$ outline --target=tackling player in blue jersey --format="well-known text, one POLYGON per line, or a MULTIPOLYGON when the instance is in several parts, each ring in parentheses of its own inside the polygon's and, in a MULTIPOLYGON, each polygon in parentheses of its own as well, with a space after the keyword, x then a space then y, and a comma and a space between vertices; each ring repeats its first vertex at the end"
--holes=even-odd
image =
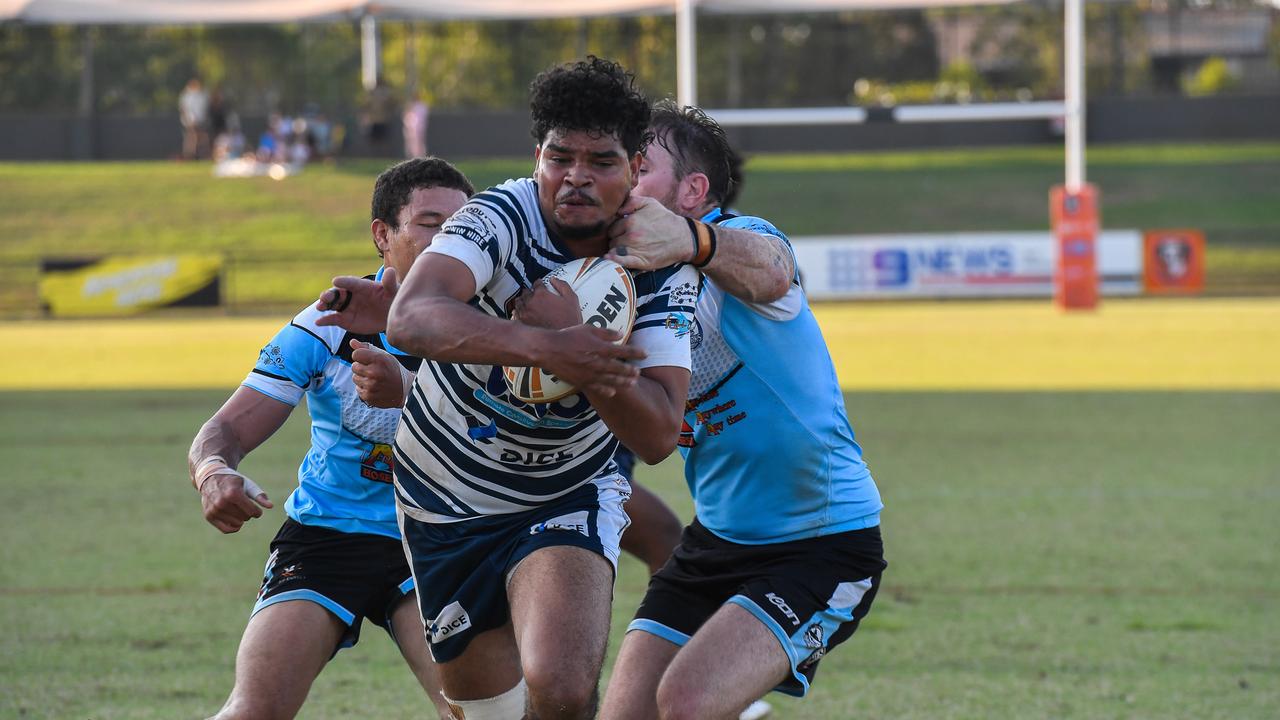
MULTIPOLYGON (((392 484, 392 443, 400 414, 399 409, 377 409, 363 403, 356 394, 370 361, 389 350, 408 375, 421 362, 392 348, 382 334, 358 335, 316 323, 322 313, 308 306, 261 350, 256 366, 232 396, 198 432, 188 456, 192 481, 199 492, 206 520, 223 533, 233 533, 274 505, 260 488, 236 469, 242 458, 276 432, 305 394, 312 420, 312 445, 298 469, 298 485, 285 503, 286 518, 271 547, 262 587, 240 644, 233 690, 217 718, 293 718, 318 674, 336 651, 357 642, 363 617, 387 629, 442 717, 449 716, 425 642, 422 623, 414 602, 415 588, 397 528, 392 484)), ((397 269, 402 275, 445 222, 474 192, 466 177, 442 159, 430 158, 405 161, 378 177, 373 195, 371 232, 384 264, 377 277, 397 269)))
POLYGON ((655 110, 652 128, 656 137, 647 150, 639 184, 612 231, 615 260, 636 269, 693 259, 705 277, 691 328, 693 369, 680 444, 697 514, 671 559, 654 577, 619 652, 601 716, 607 720, 662 718, 731 719, 769 689, 804 696, 824 655, 852 634, 872 604, 885 566, 879 529, 880 497, 854 438, 830 356, 800 286, 789 242, 779 230, 760 218, 730 216, 717 209, 728 191, 731 152, 721 127, 699 110, 666 105, 655 110))

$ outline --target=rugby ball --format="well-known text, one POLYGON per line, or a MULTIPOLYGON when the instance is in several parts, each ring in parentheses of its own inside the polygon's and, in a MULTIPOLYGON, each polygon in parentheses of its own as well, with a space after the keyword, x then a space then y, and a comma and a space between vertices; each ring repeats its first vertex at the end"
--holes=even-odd
MULTIPOLYGON (((555 292, 550 280, 557 277, 569 284, 578 298, 583 323, 623 333, 617 344, 626 343, 635 320, 636 300, 634 284, 628 271, 613 261, 598 257, 589 257, 574 260, 557 268, 543 278, 542 282, 555 292)), ((513 396, 524 402, 536 404, 553 402, 577 392, 572 385, 539 368, 505 366, 502 371, 507 385, 513 396)))

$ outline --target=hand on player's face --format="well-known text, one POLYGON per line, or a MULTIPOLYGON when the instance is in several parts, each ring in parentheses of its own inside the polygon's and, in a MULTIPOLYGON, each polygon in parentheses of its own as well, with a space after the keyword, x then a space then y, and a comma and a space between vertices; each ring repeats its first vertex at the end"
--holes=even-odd
POLYGON ((399 286, 395 268, 387 267, 380 282, 352 276, 341 276, 333 278, 333 286, 321 294, 315 306, 317 310, 331 312, 318 318, 315 323, 320 326, 338 326, 358 334, 374 334, 385 330, 389 311, 399 286))
POLYGON ((686 219, 671 212, 655 199, 634 194, 619 210, 619 218, 609 227, 610 251, 605 257, 629 269, 653 270, 689 260, 694 248, 693 242, 686 219))
POLYGON ((514 306, 512 319, 526 325, 557 330, 581 324, 582 320, 579 299, 569 284, 562 279, 551 278, 553 289, 547 287, 545 283, 535 283, 534 287, 521 293, 514 306))

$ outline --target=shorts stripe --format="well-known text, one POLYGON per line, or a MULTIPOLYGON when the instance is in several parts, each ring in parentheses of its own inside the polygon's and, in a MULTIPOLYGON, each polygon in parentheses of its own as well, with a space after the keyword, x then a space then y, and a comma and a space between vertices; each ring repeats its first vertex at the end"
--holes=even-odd
POLYGON ((313 602, 330 611, 347 625, 351 626, 356 618, 355 614, 331 599, 313 590, 304 589, 285 592, 271 596, 255 604, 250 616, 255 615, 266 607, 285 601, 304 600, 313 602))
POLYGON ((765 625, 774 635, 787 655, 793 676, 802 688, 797 692, 780 685, 775 690, 799 697, 803 697, 809 691, 809 681, 798 669, 799 663, 804 661, 805 657, 798 657, 790 637, 774 619, 751 599, 742 595, 735 595, 726 602, 738 605, 748 611, 765 625))
POLYGON ((626 633, 634 631, 642 631, 661 638, 681 647, 688 643, 690 636, 655 621, 638 617, 627 626, 626 633))

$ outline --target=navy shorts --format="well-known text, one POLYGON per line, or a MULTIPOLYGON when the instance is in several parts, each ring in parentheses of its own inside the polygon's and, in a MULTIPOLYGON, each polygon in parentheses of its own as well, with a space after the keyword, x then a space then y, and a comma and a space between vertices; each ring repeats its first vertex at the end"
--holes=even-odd
POLYGON ((506 585, 517 564, 535 550, 556 546, 577 546, 604 556, 616 570, 620 538, 629 523, 623 507, 631 487, 620 475, 614 474, 595 479, 548 504, 529 511, 449 523, 425 523, 400 512, 401 528, 419 593, 417 598, 434 660, 445 663, 461 655, 473 637, 480 633, 505 626, 511 617, 506 585))
POLYGON ((391 632, 390 615, 403 598, 414 590, 414 582, 400 540, 379 535, 343 532, 323 527, 302 524, 288 517, 271 543, 263 580, 252 615, 275 603, 294 600, 308 600, 326 608, 349 627, 337 648, 350 647, 358 641, 363 617, 391 632))
POLYGON ((645 631, 682 647, 723 604, 734 603, 751 613, 775 635, 790 659, 792 675, 774 689, 791 696, 806 695, 822 656, 854 634, 860 621, 871 610, 885 564, 879 526, 821 537, 763 545, 747 545, 730 542, 713 534, 695 518, 684 534, 670 561, 651 578, 645 597, 627 631, 645 631))

